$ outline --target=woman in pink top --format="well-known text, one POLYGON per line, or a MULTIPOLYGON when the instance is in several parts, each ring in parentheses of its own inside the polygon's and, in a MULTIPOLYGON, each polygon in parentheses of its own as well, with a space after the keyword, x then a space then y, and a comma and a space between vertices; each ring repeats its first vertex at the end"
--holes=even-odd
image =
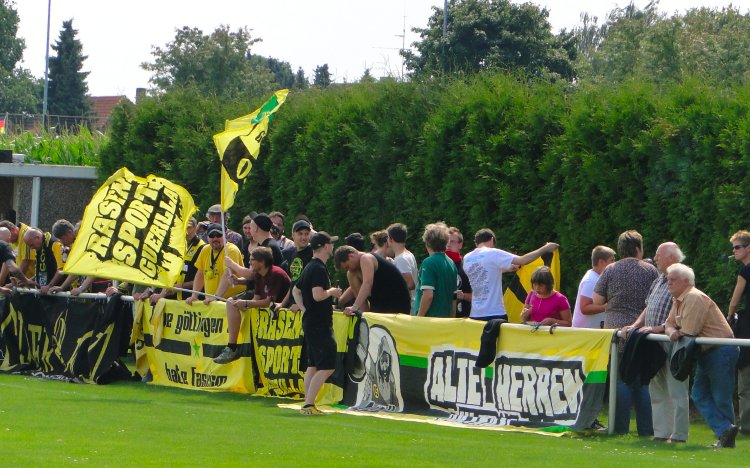
POLYGON ((521 313, 521 319, 524 323, 528 321, 537 322, 541 325, 546 326, 553 325, 570 327, 572 322, 572 317, 569 303, 567 298, 559 292, 554 290, 555 282, 549 267, 541 266, 532 274, 531 279, 532 289, 527 296, 524 307, 521 313))

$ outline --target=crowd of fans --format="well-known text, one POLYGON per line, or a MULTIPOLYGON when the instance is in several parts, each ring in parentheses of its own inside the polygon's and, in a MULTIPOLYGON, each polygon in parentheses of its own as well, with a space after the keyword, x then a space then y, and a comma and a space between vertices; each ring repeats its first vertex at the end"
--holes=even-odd
MULTIPOLYGON (((474 249, 465 248, 462 231, 438 221, 424 226, 421 238, 427 256, 419 266, 415 256, 407 247, 407 226, 398 222, 371 234, 368 246, 362 233, 350 233, 339 247, 333 249, 338 237, 316 230, 309 219, 300 215, 291 223, 291 238, 285 237, 286 217, 278 211, 249 215, 242 219, 242 235, 227 228, 228 215, 216 204, 207 211, 206 221, 189 220, 184 268, 174 287, 157 290, 135 284, 128 291, 137 300, 177 299, 189 303, 225 300, 229 333, 228 345, 214 361, 223 364, 239 358, 237 339, 243 311, 253 308, 304 310, 303 323, 309 362, 305 379, 306 399, 303 414, 321 414, 314 404, 316 394, 334 370, 336 345, 331 332, 331 314, 335 306, 351 316, 365 311, 409 314, 426 317, 466 317, 480 321, 507 320, 501 276, 556 250, 558 245, 550 242, 522 256, 497 248, 494 232, 485 227, 474 234, 474 249), (331 257, 336 269, 345 272, 348 284, 345 289, 332 285, 326 264, 331 257)), ((531 276, 531 285, 521 313, 522 321, 538 326, 590 328, 621 329, 624 334, 662 333, 676 343, 699 337, 716 338, 747 337, 750 333, 750 313, 736 314, 744 297, 744 310, 750 312, 750 232, 738 231, 730 240, 736 260, 742 263, 726 317, 711 299, 695 287, 695 276, 676 242, 665 242, 658 247, 652 260, 644 260, 642 235, 632 230, 620 234, 616 252, 603 244, 592 249, 591 267, 581 279, 572 311, 568 298, 555 289, 555 280, 548 266, 538 267, 531 276)), ((65 220, 58 220, 49 233, 22 223, 0 221, 0 294, 11 295, 13 286, 38 287, 42 295, 68 290, 74 297, 87 290, 117 292, 105 279, 66 277, 61 268, 76 237, 77 227, 65 220)), ((733 447, 738 431, 750 433, 750 353, 736 347, 703 345, 697 354, 691 398, 717 437, 716 447, 733 447), (732 398, 735 368, 739 368, 740 419, 736 426, 732 398)), ((645 385, 641 380, 625 381, 617 375, 617 406, 614 426, 617 433, 629 432, 630 408, 635 406, 637 434, 670 443, 686 442, 689 433, 688 381, 673 378, 667 359, 645 385)), ((662 342, 665 355, 672 351, 672 346, 662 342)))

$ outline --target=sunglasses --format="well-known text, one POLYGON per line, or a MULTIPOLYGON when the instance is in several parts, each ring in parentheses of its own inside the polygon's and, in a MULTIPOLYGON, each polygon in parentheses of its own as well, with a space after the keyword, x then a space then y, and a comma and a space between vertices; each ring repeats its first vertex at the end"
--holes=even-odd
POLYGON ((733 250, 738 250, 744 248, 748 247, 746 246, 748 245, 733 245, 733 250))
POLYGON ((213 232, 208 234, 208 238, 219 238, 223 237, 221 233, 217 232, 213 232))

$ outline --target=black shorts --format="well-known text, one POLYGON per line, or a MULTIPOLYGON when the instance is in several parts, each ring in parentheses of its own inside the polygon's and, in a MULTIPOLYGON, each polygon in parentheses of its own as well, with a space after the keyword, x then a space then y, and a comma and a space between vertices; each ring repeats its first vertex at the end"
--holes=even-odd
POLYGON ((337 350, 337 345, 331 328, 304 328, 304 338, 307 357, 308 367, 314 367, 319 370, 330 370, 335 369, 337 350))

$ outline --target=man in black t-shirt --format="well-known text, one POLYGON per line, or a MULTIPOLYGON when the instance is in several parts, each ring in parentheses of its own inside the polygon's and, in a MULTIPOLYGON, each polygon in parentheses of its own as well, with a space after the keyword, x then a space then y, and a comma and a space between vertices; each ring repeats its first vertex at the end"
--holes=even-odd
POLYGON ((339 238, 320 231, 313 236, 310 242, 313 252, 313 258, 305 268, 293 289, 293 295, 303 311, 302 326, 308 360, 308 365, 304 379, 305 391, 305 400, 300 414, 307 415, 318 415, 323 413, 315 407, 316 398, 323 385, 335 370, 335 366, 337 347, 332 328, 333 297, 339 298, 342 292, 340 288, 331 287, 330 279, 325 264, 333 253, 333 243, 339 238))
MULTIPOLYGON (((284 258, 284 267, 291 280, 293 287, 299 278, 304 268, 313 257, 313 251, 309 244, 311 231, 311 226, 309 222, 305 220, 299 220, 293 224, 292 237, 294 245, 282 251, 284 258)), ((299 310, 296 306, 290 287, 289 292, 282 302, 282 308, 291 308, 291 310, 299 310)))
POLYGON ((250 232, 253 239, 259 246, 268 247, 272 250, 273 258, 273 264, 282 267, 284 259, 280 248, 278 244, 271 235, 270 231, 273 224, 270 217, 266 213, 262 213, 255 216, 250 226, 250 232))

